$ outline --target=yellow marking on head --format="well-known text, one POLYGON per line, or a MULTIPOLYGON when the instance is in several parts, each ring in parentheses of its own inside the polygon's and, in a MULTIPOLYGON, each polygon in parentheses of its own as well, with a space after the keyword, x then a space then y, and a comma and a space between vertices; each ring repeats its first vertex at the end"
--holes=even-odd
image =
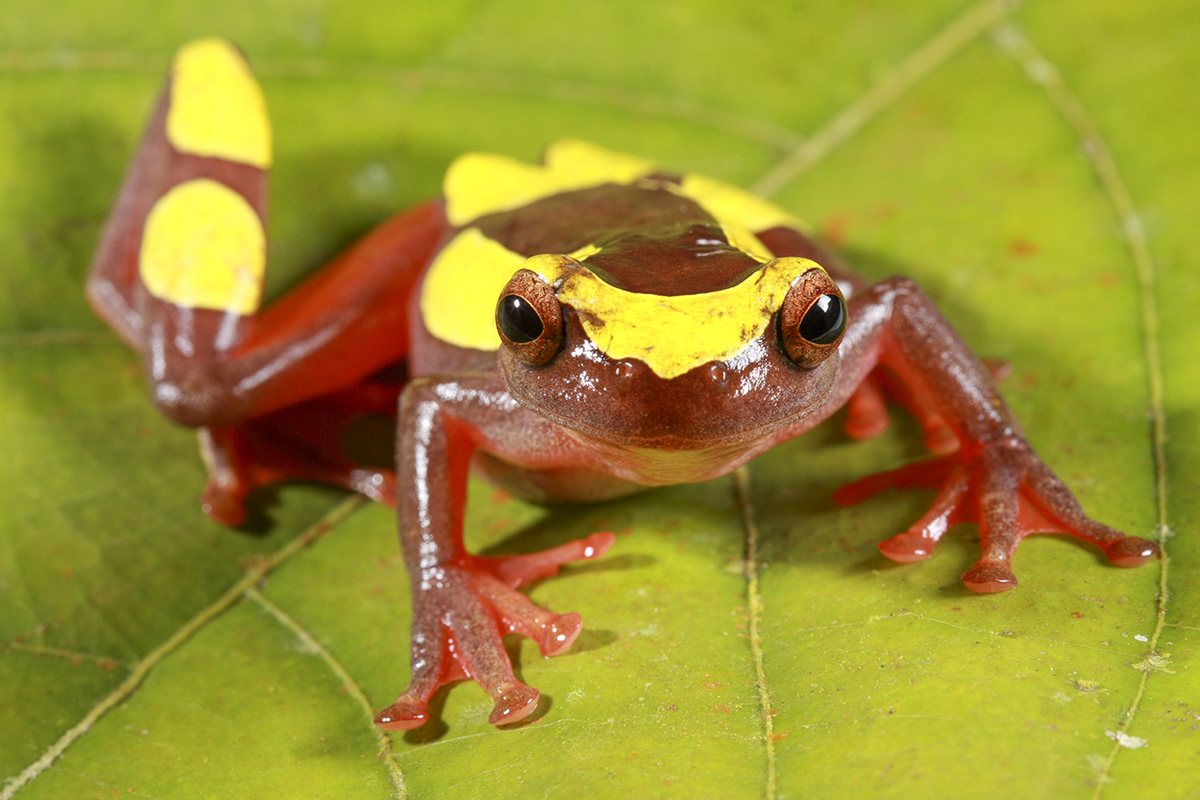
POLYGON ((665 188, 695 201, 716 219, 723 229, 730 244, 763 263, 775 257, 754 234, 780 225, 803 230, 804 226, 798 219, 769 202, 738 187, 700 175, 685 174, 680 185, 664 184, 665 188))
POLYGON ((735 186, 703 176, 689 173, 684 176, 682 184, 672 190, 694 200, 723 224, 727 222, 750 231, 762 231, 779 226, 802 228, 802 223, 796 218, 764 199, 735 186))
POLYGON ((557 292, 559 300, 575 309, 588 338, 611 359, 635 358, 645 362, 658 376, 669 380, 707 362, 727 360, 742 352, 750 343, 762 335, 795 279, 810 269, 821 267, 808 259, 792 257, 774 259, 736 286, 708 293, 672 296, 633 293, 607 284, 584 266, 565 266, 561 256, 546 255, 530 258, 523 266, 542 275, 552 283, 563 281, 557 292))
POLYGON ((564 192, 607 183, 629 184, 656 170, 656 164, 651 161, 618 153, 579 140, 562 140, 547 148, 544 165, 530 165, 505 156, 470 152, 455 160, 448 169, 444 183, 447 218, 452 225, 461 225, 486 214, 522 207, 540 199, 564 192))
POLYGON ((602 248, 594 244, 588 244, 567 255, 572 258, 578 261, 583 261, 592 255, 601 252, 602 248))
MULTIPOLYGON (((795 218, 770 203, 732 185, 690 174, 679 184, 645 178, 660 170, 655 162, 610 151, 578 140, 563 140, 548 147, 544 165, 529 165, 504 156, 476 153, 462 155, 449 167, 444 184, 447 219, 458 227, 486 214, 518 208, 552 195, 608 183, 646 185, 669 190, 697 202, 717 220, 731 245, 765 264, 737 286, 705 294, 662 296, 633 293, 608 285, 584 266, 565 269, 562 256, 537 256, 526 261, 473 228, 464 230, 440 253, 426 276, 419 305, 430 333, 453 345, 493 351, 501 345, 494 324, 494 306, 503 287, 521 265, 538 272, 552 282, 563 279, 558 299, 577 310, 586 333, 599 348, 613 359, 638 358, 663 378, 674 378, 705 362, 728 360, 760 336, 794 280, 805 271, 818 265, 804 258, 775 258, 754 233, 781 225, 803 227, 795 218)), ((592 244, 570 255, 579 262, 598 251, 592 244)))
POLYGON ((165 194, 153 207, 146 220, 139 259, 139 270, 143 284, 153 296, 180 306, 206 308, 247 315, 257 310, 260 301, 265 270, 265 234, 259 216, 243 197, 220 183, 206 179, 197 179, 178 185, 165 194))
POLYGON ((166 137, 177 150, 189 154, 222 158, 266 169, 272 161, 270 124, 261 90, 242 56, 229 42, 218 38, 206 38, 189 43, 179 50, 173 62, 170 101, 166 123, 166 137))
POLYGON ((436 337, 456 346, 485 350, 497 350, 501 344, 495 325, 495 307, 504 286, 522 266, 525 258, 484 235, 476 228, 468 228, 457 235, 437 256, 427 272, 421 290, 419 306, 426 328, 436 337))

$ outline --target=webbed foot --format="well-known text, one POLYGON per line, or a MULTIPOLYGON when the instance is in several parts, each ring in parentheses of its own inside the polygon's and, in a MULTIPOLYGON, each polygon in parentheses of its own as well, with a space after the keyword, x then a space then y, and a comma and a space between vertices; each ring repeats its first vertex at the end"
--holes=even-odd
POLYGON ((982 558, 961 577, 966 586, 975 592, 992 593, 1013 588, 1018 582, 1009 564, 1019 544, 1028 535, 1046 532, 1066 533, 1099 546, 1115 566, 1137 567, 1158 556, 1158 545, 1146 539, 1127 536, 1086 516, 1073 494, 1020 436, 1012 436, 860 479, 839 489, 833 497, 841 505, 857 504, 883 489, 917 487, 935 489, 938 493, 928 512, 906 531, 879 543, 880 552, 894 561, 907 563, 929 557, 948 528, 959 522, 976 522, 980 525, 982 558))
POLYGON ((501 637, 515 632, 534 640, 545 657, 568 652, 583 627, 578 613, 554 614, 535 605, 516 588, 555 574, 564 563, 600 557, 610 548, 616 536, 610 532, 597 534, 535 554, 494 557, 464 556, 453 563, 426 568, 419 575, 420 584, 413 587, 412 680, 405 692, 375 717, 376 724, 389 731, 417 728, 428 720, 427 704, 439 687, 466 677, 475 681, 494 699, 489 723, 499 725, 520 721, 536 709, 540 692, 517 680, 501 637))

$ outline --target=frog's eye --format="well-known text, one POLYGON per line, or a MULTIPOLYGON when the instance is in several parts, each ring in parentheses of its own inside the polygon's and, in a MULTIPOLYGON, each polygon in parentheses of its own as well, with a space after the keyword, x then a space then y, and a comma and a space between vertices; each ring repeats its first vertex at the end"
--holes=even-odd
POLYGON ((548 363, 561 348, 563 340, 563 321, 561 308, 553 288, 542 276, 528 269, 520 269, 501 292, 495 313, 497 329, 503 343, 519 360, 530 366, 538 366, 548 363))
POLYGON ((827 358, 835 351, 843 336, 847 321, 847 311, 845 302, 837 286, 822 269, 811 269, 801 275, 789 289, 778 314, 778 335, 783 348, 791 360, 803 368, 812 368, 827 358))

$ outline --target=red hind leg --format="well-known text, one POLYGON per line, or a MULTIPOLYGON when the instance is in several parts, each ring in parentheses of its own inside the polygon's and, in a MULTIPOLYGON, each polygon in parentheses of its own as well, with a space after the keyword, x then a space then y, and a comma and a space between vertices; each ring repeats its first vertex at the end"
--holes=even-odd
POLYGON ((246 499, 256 488, 288 480, 314 481, 340 486, 390 506, 395 507, 394 442, 398 396, 404 382, 377 377, 340 392, 314 399, 237 424, 200 429, 200 448, 209 476, 201 504, 205 513, 224 524, 238 526, 247 518, 246 499))
POLYGON ((89 278, 88 294, 98 313, 143 356, 155 403, 172 419, 193 426, 228 426, 352 386, 385 366, 403 359, 408 350, 408 296, 447 227, 440 202, 427 203, 389 220, 278 303, 259 314, 258 308, 265 269, 266 170, 271 160, 269 128, 258 87, 238 52, 221 40, 201 40, 182 49, 107 223, 89 278))
POLYGON ((205 39, 182 48, 126 177, 96 253, 88 284, 89 299, 99 314, 142 355, 154 402, 172 420, 202 428, 202 450, 211 473, 204 506, 214 516, 232 524, 244 517, 244 498, 257 486, 283 479, 307 479, 336 483, 385 501, 393 495, 391 466, 365 471, 342 441, 363 410, 349 407, 369 400, 393 421, 400 383, 386 387, 368 377, 407 356, 409 331, 408 296, 446 228, 440 202, 428 203, 390 219, 280 301, 260 313, 258 307, 264 275, 267 172, 271 160, 269 127, 260 91, 240 54, 225 41, 205 39))

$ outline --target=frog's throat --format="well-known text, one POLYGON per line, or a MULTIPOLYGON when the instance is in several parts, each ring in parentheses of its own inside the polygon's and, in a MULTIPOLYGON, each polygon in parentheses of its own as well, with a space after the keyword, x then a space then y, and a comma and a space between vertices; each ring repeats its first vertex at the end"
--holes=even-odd
MULTIPOLYGON (((436 259, 427 276, 420 298, 422 316, 431 335, 459 347, 496 351, 501 346, 494 324, 494 307, 505 282, 521 267, 534 271, 555 288, 560 302, 574 309, 589 340, 611 360, 639 359, 662 379, 675 378, 702 364, 732 360, 763 334, 793 282, 807 270, 822 267, 808 259, 789 257, 773 259, 735 286, 708 293, 671 296, 634 293, 607 283, 575 257, 559 255, 537 255, 526 260, 473 229, 467 229, 436 259), (480 264, 494 264, 488 276, 480 275, 480 264), (457 270, 453 264, 473 264, 472 270, 457 270)), ((595 250, 587 247, 573 255, 584 257, 595 250)))

